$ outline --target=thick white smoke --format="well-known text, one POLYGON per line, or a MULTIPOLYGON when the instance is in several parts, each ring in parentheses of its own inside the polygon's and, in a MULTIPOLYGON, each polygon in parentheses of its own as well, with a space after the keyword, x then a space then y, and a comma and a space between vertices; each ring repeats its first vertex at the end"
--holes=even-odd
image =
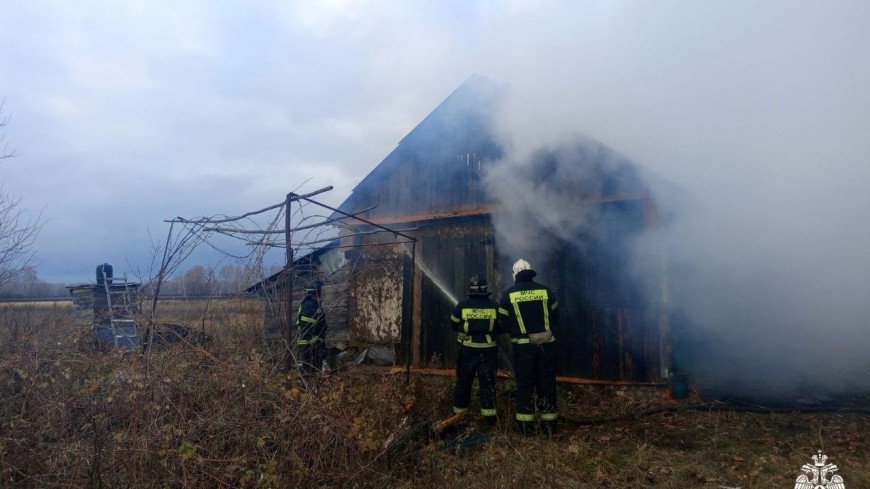
MULTIPOLYGON (((736 130, 729 135, 706 133, 700 120, 695 131, 667 134, 668 126, 653 129, 662 137, 659 147, 636 143, 628 133, 605 142, 618 152, 625 149, 642 168, 629 172, 630 162, 617 155, 605 165, 628 187, 650 185, 662 214, 661 228, 642 236, 630 258, 642 258, 635 266, 637 284, 650 285, 649 294, 661 294, 661 283, 649 278, 657 272, 650 256, 663 256, 667 270, 675 367, 690 371, 694 385, 714 395, 784 398, 813 398, 844 391, 862 391, 870 388, 870 361, 865 351, 870 344, 870 226, 863 214, 870 206, 867 190, 870 168, 859 148, 870 149, 851 127, 836 135, 836 126, 804 134, 800 125, 776 120, 777 114, 768 120, 792 127, 792 131, 772 130, 765 134, 736 130), (833 144, 841 137, 842 147, 833 144)), ((601 185, 599 170, 568 158, 558 158, 560 150, 582 146, 593 152, 598 142, 570 134, 579 129, 576 118, 558 119, 559 110, 550 114, 514 85, 496 119, 506 151, 505 159, 487 173, 488 190, 498 197, 503 212, 495 218, 498 242, 508 253, 525 254, 532 262, 543 260, 533 250, 547 251, 559 240, 569 240, 588 231, 594 210, 567 204, 578 194, 595 195, 601 185), (560 163, 542 165, 541 152, 550 151, 560 163)), ((585 132, 599 138, 594 123, 585 132)))

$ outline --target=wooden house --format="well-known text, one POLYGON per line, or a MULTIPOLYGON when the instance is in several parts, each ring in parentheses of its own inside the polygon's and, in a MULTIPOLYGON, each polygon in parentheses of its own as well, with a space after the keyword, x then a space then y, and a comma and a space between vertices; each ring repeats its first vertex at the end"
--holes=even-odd
MULTIPOLYGON (((588 138, 534 152, 512 173, 521 173, 523 185, 493 183, 491 177, 505 166, 506 145, 494 135, 493 125, 503 93, 503 88, 487 78, 473 75, 400 141, 396 148, 359 183, 331 217, 356 213, 367 222, 348 219, 333 250, 341 260, 345 324, 329 323, 345 329, 351 345, 377 345, 394 350, 396 363, 428 368, 452 368, 457 345, 448 318, 457 300, 464 297, 468 280, 474 274, 485 273, 496 298, 511 282, 510 267, 517 258, 532 259, 541 281, 553 288, 562 307, 562 320, 555 332, 559 351, 558 375, 565 377, 634 382, 659 382, 668 377, 671 355, 668 338, 667 290, 664 268, 656 265, 662 256, 649 256, 640 268, 632 247, 635 239, 656 226, 657 210, 636 164, 603 144, 588 138), (533 245, 526 250, 510 242, 512 237, 525 235, 533 245), (371 224, 394 230, 416 238, 412 244, 371 224), (542 224, 558 213, 564 221, 548 227, 542 224), (553 200, 537 194, 542 188, 559 197, 553 200), (583 227, 573 225, 583 215, 583 227), (535 210, 523 205, 534 200, 535 210)), ((511 348, 503 339, 501 348, 511 348)))
MULTIPOLYGON (((485 77, 474 76, 462 85, 400 141, 398 145, 354 190, 338 209, 349 214, 360 213, 366 220, 415 236, 417 243, 390 246, 390 233, 352 235, 373 229, 357 222, 354 232, 344 229, 341 244, 357 265, 348 282, 348 325, 352 341, 394 344, 398 360, 419 367, 452 367, 456 346, 448 318, 456 301, 464 297, 468 278, 477 273, 486 273, 496 297, 511 282, 510 269, 517 247, 508 247, 499 223, 518 211, 510 196, 497 196, 485 175, 504 163, 505 150, 494 134, 492 123, 503 89, 485 77)), ((634 239, 657 225, 657 210, 636 164, 594 139, 580 138, 576 142, 536 151, 521 168, 528 186, 511 191, 532 194, 544 186, 560 195, 557 209, 546 209, 547 198, 535 212, 585 215, 585 227, 555 234, 542 228, 512 231, 543 234, 534 265, 542 280, 555 290, 564 313, 556 333, 559 347, 559 375, 615 381, 654 382, 667 378, 670 362, 665 273, 657 264, 661 256, 646 257, 645 269, 639 270, 633 251, 634 239), (575 181, 553 171, 559 168, 583 168, 575 181)))

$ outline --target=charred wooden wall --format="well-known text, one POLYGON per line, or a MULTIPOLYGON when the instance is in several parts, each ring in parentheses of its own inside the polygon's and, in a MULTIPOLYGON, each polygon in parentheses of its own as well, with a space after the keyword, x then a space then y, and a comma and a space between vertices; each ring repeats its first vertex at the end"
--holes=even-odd
POLYGON ((609 380, 642 381, 656 381, 661 379, 662 359, 661 343, 663 339, 660 322, 661 304, 651 300, 649 284, 661 283, 662 276, 639 279, 634 268, 637 264, 631 245, 634 239, 647 225, 648 208, 643 200, 603 203, 602 220, 596 224, 596 232, 585 239, 582 247, 567 245, 554 254, 547 266, 551 268, 552 286, 556 291, 562 310, 562 322, 556 329, 560 373, 565 376, 609 380))
POLYGON ((480 174, 495 157, 485 153, 469 153, 463 144, 458 146, 448 154, 421 154, 410 152, 404 154, 401 147, 396 150, 397 154, 390 156, 402 161, 392 172, 383 172, 383 176, 373 173, 370 178, 381 178, 379 185, 363 186, 355 190, 353 198, 378 206, 366 213, 366 218, 378 221, 385 219, 408 222, 433 218, 473 214, 485 212, 490 202, 485 194, 480 174), (419 186, 418 181, 426 181, 431 185, 419 186))
POLYGON ((434 224, 423 227, 417 232, 418 244, 416 271, 421 276, 418 305, 419 309, 419 327, 412 343, 415 349, 416 363, 423 366, 437 367, 441 366, 448 367, 454 366, 457 345, 449 318, 457 302, 466 297, 468 279, 474 274, 485 274, 493 287, 497 287, 498 283, 493 236, 493 229, 488 216, 469 217, 441 220, 434 224))
MULTIPOLYGON (((642 199, 601 203, 600 218, 590 233, 553 249, 548 260, 532 265, 539 271, 540 281, 552 287, 562 308, 562 321, 556 328, 559 375, 592 379, 647 382, 661 380, 665 359, 662 346, 668 333, 662 320, 664 306, 651 298, 646 286, 663 282, 664 276, 648 276, 645 284, 638 280, 632 248, 633 239, 649 226, 651 209, 647 201, 642 199)), ((477 273, 486 273, 494 299, 512 283, 509 269, 516 257, 499 256, 490 217, 485 215, 426 220, 415 224, 416 263, 410 264, 410 245, 366 246, 361 241, 351 254, 359 254, 348 282, 348 322, 352 344, 392 344, 399 347, 401 361, 410 360, 414 366, 437 368, 454 367, 457 346, 450 324, 449 317, 457 301, 465 297, 468 278, 477 273)), ((504 338, 500 345, 509 354, 510 343, 504 338)))
MULTIPOLYGON (((632 240, 648 226, 650 211, 645 200, 602 203, 601 218, 590 235, 577 238, 583 242, 566 243, 553 250, 547 262, 534 264, 542 281, 554 289, 562 309, 562 321, 556 329, 559 375, 594 379, 644 382, 661 380, 663 331, 661 321, 662 305, 651 301, 632 268, 632 240)), ((476 273, 486 273, 494 299, 512 283, 509 269, 516 257, 501 257, 497 252, 493 229, 488 216, 433 220, 417 231, 418 247, 417 273, 420 278, 414 306, 417 310, 410 345, 413 364, 424 367, 449 368, 455 365, 456 343, 448 318, 456 302, 464 298, 468 279, 476 273)), ((664 277, 647 277, 650 282, 661 282, 664 277)), ((509 343, 502 340, 502 348, 509 351, 509 343)))

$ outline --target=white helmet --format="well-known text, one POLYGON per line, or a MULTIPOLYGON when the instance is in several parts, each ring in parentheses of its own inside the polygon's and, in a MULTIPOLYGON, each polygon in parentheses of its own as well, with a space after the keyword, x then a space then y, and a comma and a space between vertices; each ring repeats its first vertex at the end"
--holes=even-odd
POLYGON ((532 268, 529 262, 523 259, 519 259, 513 264, 512 271, 512 275, 515 280, 517 273, 524 270, 531 270, 532 268))

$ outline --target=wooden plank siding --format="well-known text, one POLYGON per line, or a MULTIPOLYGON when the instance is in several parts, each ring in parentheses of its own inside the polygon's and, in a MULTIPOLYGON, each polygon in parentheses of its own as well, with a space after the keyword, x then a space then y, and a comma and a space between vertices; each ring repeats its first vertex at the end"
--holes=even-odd
MULTIPOLYGON (((382 309, 396 312, 395 298, 401 295, 400 319, 391 323, 391 332, 400 331, 399 337, 371 335, 373 306, 350 301, 349 318, 362 317, 351 329, 355 339, 390 342, 399 346, 399 358, 421 368, 452 368, 457 348, 448 318, 456 301, 465 297, 467 280, 475 273, 486 273, 495 298, 512 283, 510 268, 518 256, 502 256, 492 218, 512 210, 487 193, 483 177, 490 165, 498 165, 504 154, 491 129, 491 116, 496 113, 500 87, 481 77, 472 77, 415 127, 381 163, 359 183, 338 209, 349 214, 369 209, 361 215, 369 221, 416 236, 417 265, 407 255, 395 258, 391 274, 360 273, 358 280, 381 280, 391 292, 382 309)), ((589 227, 578 225, 574 236, 557 233, 563 240, 545 251, 547 259, 534 265, 542 282, 553 288, 563 309, 563 320, 556 330, 560 376, 617 381, 658 382, 668 374, 670 345, 665 255, 640 257, 647 262, 643 280, 638 280, 631 243, 643 231, 657 227, 659 216, 643 178, 632 161, 597 141, 583 139, 542 153, 517 171, 530 183, 529 192, 548 187, 558 196, 551 204, 590 219, 589 227)), ((371 286, 351 281, 351 294, 371 286)))
MULTIPOLYGON (((624 382, 656 382, 665 377, 669 365, 666 299, 651 301, 632 276, 634 271, 627 259, 632 239, 650 224, 649 213, 655 210, 646 199, 586 204, 610 208, 601 212, 602 221, 596 224, 597 237, 578 247, 576 243, 564 243, 552 252, 548 262, 533 264, 541 273, 541 281, 553 288, 562 308, 562 322, 554 331, 557 337, 558 376, 624 382)), ((476 273, 486 273, 494 299, 512 283, 509 269, 516 257, 499 256, 490 214, 398 223, 397 228, 416 230, 407 232, 416 236, 418 264, 412 268, 407 255, 403 263, 402 312, 403 334, 411 334, 408 342, 396 337, 389 340, 399 347, 399 358, 403 363, 410 355, 412 366, 422 368, 453 368, 457 345, 449 323, 449 316, 456 301, 465 297, 467 280, 476 273), (407 291, 414 290, 413 305, 407 291)), ((648 279, 652 282, 660 281, 665 289, 663 264, 660 273, 648 279)), ((510 344, 503 338, 500 345, 509 354, 510 344)), ((351 317, 358 313, 351 304, 351 317)))
MULTIPOLYGON (((553 252, 547 262, 534 265, 551 281, 541 280, 553 288, 562 308, 562 322, 554 331, 558 339, 558 373, 562 376, 615 381, 651 382, 661 380, 662 360, 659 305, 648 303, 632 279, 622 246, 629 246, 631 235, 643 230, 649 208, 643 200, 629 202, 597 204, 614 206, 615 211, 602 213, 606 219, 618 219, 618 226, 609 227, 604 221, 599 226, 605 230, 598 240, 580 248, 568 242, 553 252)), ((417 222, 418 263, 415 267, 415 311, 404 331, 412 335, 412 341, 400 344, 399 338, 392 341, 400 348, 399 358, 411 357, 413 366, 423 368, 453 368, 457 346, 448 318, 456 301, 465 297, 468 278, 477 273, 486 273, 495 299, 511 282, 509 268, 514 258, 498 256, 491 219, 489 215, 417 222)), ((404 280, 411 280, 406 258, 404 280)), ((502 348, 509 350, 509 343, 503 337, 502 348)))
POLYGON ((651 381, 660 379, 661 360, 658 304, 650 304, 634 277, 628 257, 633 236, 644 230, 648 208, 644 201, 626 201, 619 203, 598 204, 604 207, 611 206, 610 211, 602 212, 602 220, 595 225, 599 231, 597 237, 588 240, 583 247, 567 245, 560 249, 546 266, 553 270, 553 283, 549 284, 555 289, 562 309, 562 321, 555 331, 559 343, 558 352, 561 375, 598 379, 638 381, 651 381))
POLYGON ((457 344, 448 319, 457 301, 466 297, 468 280, 473 274, 485 273, 489 280, 494 280, 495 264, 492 238, 493 229, 488 216, 477 217, 447 220, 423 227, 417 234, 421 246, 420 261, 419 272, 421 276, 421 288, 420 301, 421 313, 419 326, 420 330, 420 366, 454 366, 457 344))

